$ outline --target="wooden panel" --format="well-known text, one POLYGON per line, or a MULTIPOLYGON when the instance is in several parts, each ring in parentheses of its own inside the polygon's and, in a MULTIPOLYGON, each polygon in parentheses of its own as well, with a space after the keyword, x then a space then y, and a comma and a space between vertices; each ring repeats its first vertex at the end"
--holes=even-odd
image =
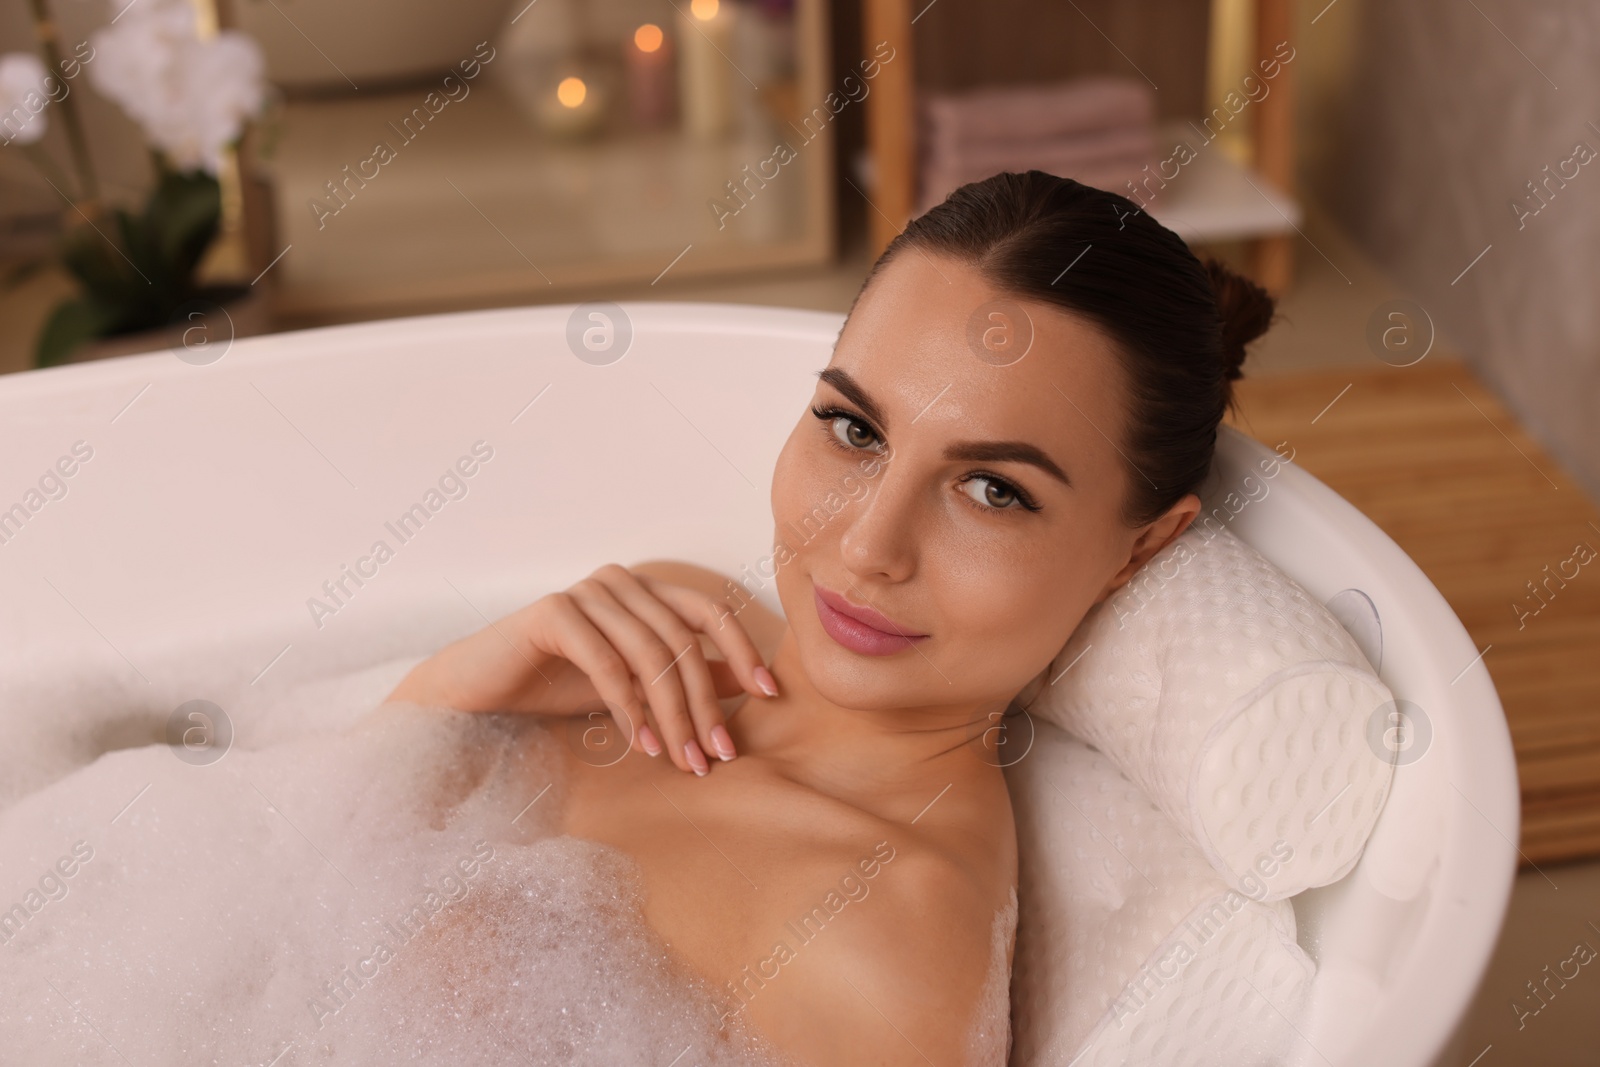
MULTIPOLYGON (((1297 72, 1290 63, 1282 67, 1270 93, 1260 100, 1252 117, 1253 161, 1256 170, 1277 188, 1292 196, 1296 193, 1294 120, 1294 83, 1297 72)), ((1294 236, 1281 235, 1258 240, 1254 248, 1254 273, 1256 280, 1274 295, 1282 295, 1292 283, 1296 247, 1294 236)), ((1254 52, 1258 56, 1272 56, 1278 42, 1293 39, 1293 10, 1289 0, 1257 0, 1254 52)))
POLYGON ((1496 397, 1462 364, 1433 356, 1410 368, 1380 366, 1241 380, 1239 415, 1233 424, 1267 443, 1292 442, 1299 463, 1355 505, 1399 543, 1444 594, 1484 655, 1510 724, 1524 802, 1521 850, 1534 863, 1600 855, 1600 558, 1563 583, 1551 580, 1543 601, 1534 599, 1527 583, 1543 583, 1582 544, 1600 550, 1600 510, 1510 417, 1496 397))
POLYGON ((869 153, 874 162, 874 183, 869 198, 870 249, 875 259, 912 218, 916 185, 915 98, 916 47, 910 0, 865 0, 863 15, 864 54, 872 54, 879 42, 887 42, 894 50, 893 59, 882 66, 867 109, 866 126, 869 153))

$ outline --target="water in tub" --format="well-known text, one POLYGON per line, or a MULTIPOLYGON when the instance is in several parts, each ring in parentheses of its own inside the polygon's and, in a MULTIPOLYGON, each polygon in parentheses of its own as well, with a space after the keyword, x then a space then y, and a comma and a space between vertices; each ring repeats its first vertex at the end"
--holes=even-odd
POLYGON ((723 1029, 709 987, 682 968, 642 919, 638 869, 618 850, 559 834, 561 742, 535 720, 393 706, 349 726, 192 766, 162 744, 113 752, 7 807, 0 822, 0 1064, 274 1064, 278 1067, 329 1063, 770 1065, 781 1060, 774 1050, 731 1020, 723 1029))

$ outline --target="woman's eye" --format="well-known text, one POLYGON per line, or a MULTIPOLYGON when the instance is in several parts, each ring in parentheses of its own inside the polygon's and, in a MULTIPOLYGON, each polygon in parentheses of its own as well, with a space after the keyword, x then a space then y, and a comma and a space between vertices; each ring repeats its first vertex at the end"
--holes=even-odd
POLYGON ((965 480, 962 486, 962 491, 977 503, 998 510, 1008 509, 1025 506, 1017 490, 1006 482, 985 475, 976 475, 965 480))
POLYGON ((847 416, 838 416, 832 420, 832 433, 842 442, 851 447, 861 449, 871 448, 877 441, 876 435, 866 424, 847 416))

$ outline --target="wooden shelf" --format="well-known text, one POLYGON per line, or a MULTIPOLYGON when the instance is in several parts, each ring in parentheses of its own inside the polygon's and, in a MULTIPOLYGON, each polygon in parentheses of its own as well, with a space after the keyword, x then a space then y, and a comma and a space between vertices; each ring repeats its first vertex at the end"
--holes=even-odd
MULTIPOLYGON (((1254 274, 1269 291, 1280 295, 1292 282, 1293 252, 1300 212, 1294 198, 1293 71, 1287 64, 1274 80, 1272 92, 1254 106, 1250 146, 1251 168, 1243 168, 1213 144, 1202 149, 1198 158, 1151 205, 1151 214, 1191 240, 1247 239, 1253 242, 1254 274)), ((911 0, 863 0, 863 22, 868 41, 889 40, 900 55, 887 66, 867 104, 868 148, 872 158, 873 187, 866 192, 874 210, 869 214, 875 255, 913 218, 917 184, 915 121, 916 70, 911 0)), ((1293 19, 1289 0, 1256 0, 1249 33, 1255 54, 1270 55, 1276 42, 1291 39, 1293 19)), ((1187 141, 1203 140, 1189 130, 1187 141)))
POLYGON ((1163 189, 1157 181, 1149 182, 1154 197, 1149 200, 1149 213, 1192 244, 1220 241, 1294 235, 1304 215, 1298 201, 1257 170, 1235 160, 1219 143, 1209 143, 1185 122, 1163 124, 1157 140, 1165 158, 1180 141, 1192 147, 1194 156, 1163 189))

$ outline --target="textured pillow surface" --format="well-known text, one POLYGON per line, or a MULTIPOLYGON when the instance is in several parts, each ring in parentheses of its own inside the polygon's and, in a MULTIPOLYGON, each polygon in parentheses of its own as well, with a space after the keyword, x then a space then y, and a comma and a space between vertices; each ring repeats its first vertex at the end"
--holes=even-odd
POLYGON ((1051 681, 1027 710, 1097 748, 1149 797, 1233 888, 1248 892, 1260 858, 1279 840, 1293 847, 1297 860, 1284 876, 1272 880, 1271 900, 1339 879, 1353 867, 1377 819, 1392 780, 1394 751, 1369 737, 1372 722, 1383 721, 1394 699, 1349 634, 1326 608, 1263 556, 1225 529, 1202 531, 1191 527, 1147 562, 1122 589, 1091 609, 1048 670, 1051 681))
POLYGON ((1291 873, 1300 856, 1281 844, 1253 899, 1231 889, 1139 790, 1100 753, 1046 724, 1037 724, 1032 748, 1006 774, 1016 815, 1019 853, 1019 913, 1012 985, 1013 1063, 1159 1067, 1244 1067, 1281 1063, 1297 1039, 1290 1022, 1301 1014, 1315 968, 1296 942, 1295 916, 1290 902, 1259 899, 1275 878, 1291 873))

